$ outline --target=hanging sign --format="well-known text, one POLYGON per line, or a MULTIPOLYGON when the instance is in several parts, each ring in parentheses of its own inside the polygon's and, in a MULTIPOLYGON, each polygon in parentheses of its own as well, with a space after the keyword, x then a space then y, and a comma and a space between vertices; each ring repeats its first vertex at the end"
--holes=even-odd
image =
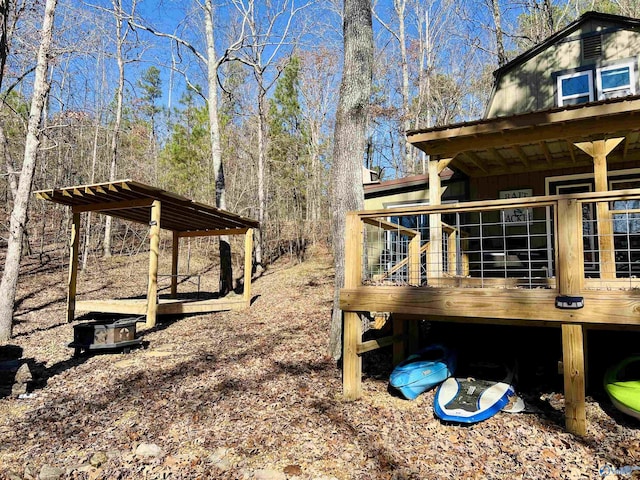
MULTIPOLYGON (((517 224, 530 223, 532 214, 531 208, 515 208, 513 209, 506 209, 502 211, 504 222, 510 224, 517 224)), ((504 190, 499 192, 499 198, 502 199, 516 199, 515 200, 523 198, 531 197, 533 192, 531 188, 526 188, 524 189, 504 190)))

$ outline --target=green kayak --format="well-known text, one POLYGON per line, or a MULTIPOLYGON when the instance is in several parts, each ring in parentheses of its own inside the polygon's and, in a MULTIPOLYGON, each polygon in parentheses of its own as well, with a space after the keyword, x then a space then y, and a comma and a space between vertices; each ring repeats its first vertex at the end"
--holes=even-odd
POLYGON ((612 402, 615 407, 622 412, 640 419, 640 355, 635 355, 625 359, 607 370, 604 377, 604 387, 612 402))

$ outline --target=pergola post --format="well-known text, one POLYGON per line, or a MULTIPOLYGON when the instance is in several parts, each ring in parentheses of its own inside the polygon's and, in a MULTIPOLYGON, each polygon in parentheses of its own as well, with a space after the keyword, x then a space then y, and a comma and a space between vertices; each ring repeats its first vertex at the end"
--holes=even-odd
POLYGON ((172 251, 171 274, 171 279, 170 296, 172 299, 177 297, 178 271, 179 249, 179 232, 173 231, 172 251))
POLYGON ((158 298, 157 289, 158 265, 159 249, 160 220, 161 216, 161 202, 158 200, 154 200, 151 209, 149 239, 150 237, 149 266, 149 271, 147 301, 146 327, 151 328, 155 326, 157 313, 157 302, 158 298))
POLYGON ((77 280, 79 249, 80 212, 73 212, 70 239, 70 252, 69 267, 68 284, 67 307, 67 322, 71 323, 74 319, 76 298, 77 280))
POLYGON ((244 271, 244 278, 243 297, 248 307, 251 301, 251 289, 252 269, 253 265, 252 261, 253 243, 253 229, 249 228, 245 234, 245 248, 244 271))
MULTIPOLYGON (((613 236, 613 223, 611 220, 608 201, 601 201, 596 204, 597 216, 598 238, 600 265, 600 274, 602 279, 616 279, 615 250, 613 236)), ((607 156, 625 137, 577 143, 575 145, 593 158, 594 164, 594 183, 596 192, 604 192, 608 191, 607 167, 607 156)))

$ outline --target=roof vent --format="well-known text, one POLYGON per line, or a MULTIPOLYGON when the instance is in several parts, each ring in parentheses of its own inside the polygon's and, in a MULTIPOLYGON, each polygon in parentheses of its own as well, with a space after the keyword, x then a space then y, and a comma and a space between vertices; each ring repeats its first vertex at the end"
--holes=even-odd
POLYGON ((600 34, 596 34, 582 39, 582 47, 583 59, 591 59, 599 57, 602 53, 602 38, 600 34))

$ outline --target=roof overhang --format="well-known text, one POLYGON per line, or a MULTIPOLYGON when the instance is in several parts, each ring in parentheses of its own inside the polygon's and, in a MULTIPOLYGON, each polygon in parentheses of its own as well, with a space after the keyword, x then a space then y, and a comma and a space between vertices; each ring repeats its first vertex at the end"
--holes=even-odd
POLYGON ((154 201, 159 201, 161 206, 161 228, 181 233, 196 232, 215 234, 233 233, 260 226, 258 222, 208 205, 197 202, 176 194, 131 180, 121 180, 113 182, 42 190, 33 193, 39 198, 72 207, 74 213, 79 213, 93 211, 138 223, 148 224, 150 219, 150 208, 154 201))
POLYGON ((592 164, 591 157, 574 146, 580 142, 622 137, 626 140, 607 158, 610 163, 640 160, 640 95, 580 105, 576 105, 548 110, 470 122, 407 132, 409 142, 432 157, 440 159, 453 159, 449 166, 473 177, 575 167, 592 164))

